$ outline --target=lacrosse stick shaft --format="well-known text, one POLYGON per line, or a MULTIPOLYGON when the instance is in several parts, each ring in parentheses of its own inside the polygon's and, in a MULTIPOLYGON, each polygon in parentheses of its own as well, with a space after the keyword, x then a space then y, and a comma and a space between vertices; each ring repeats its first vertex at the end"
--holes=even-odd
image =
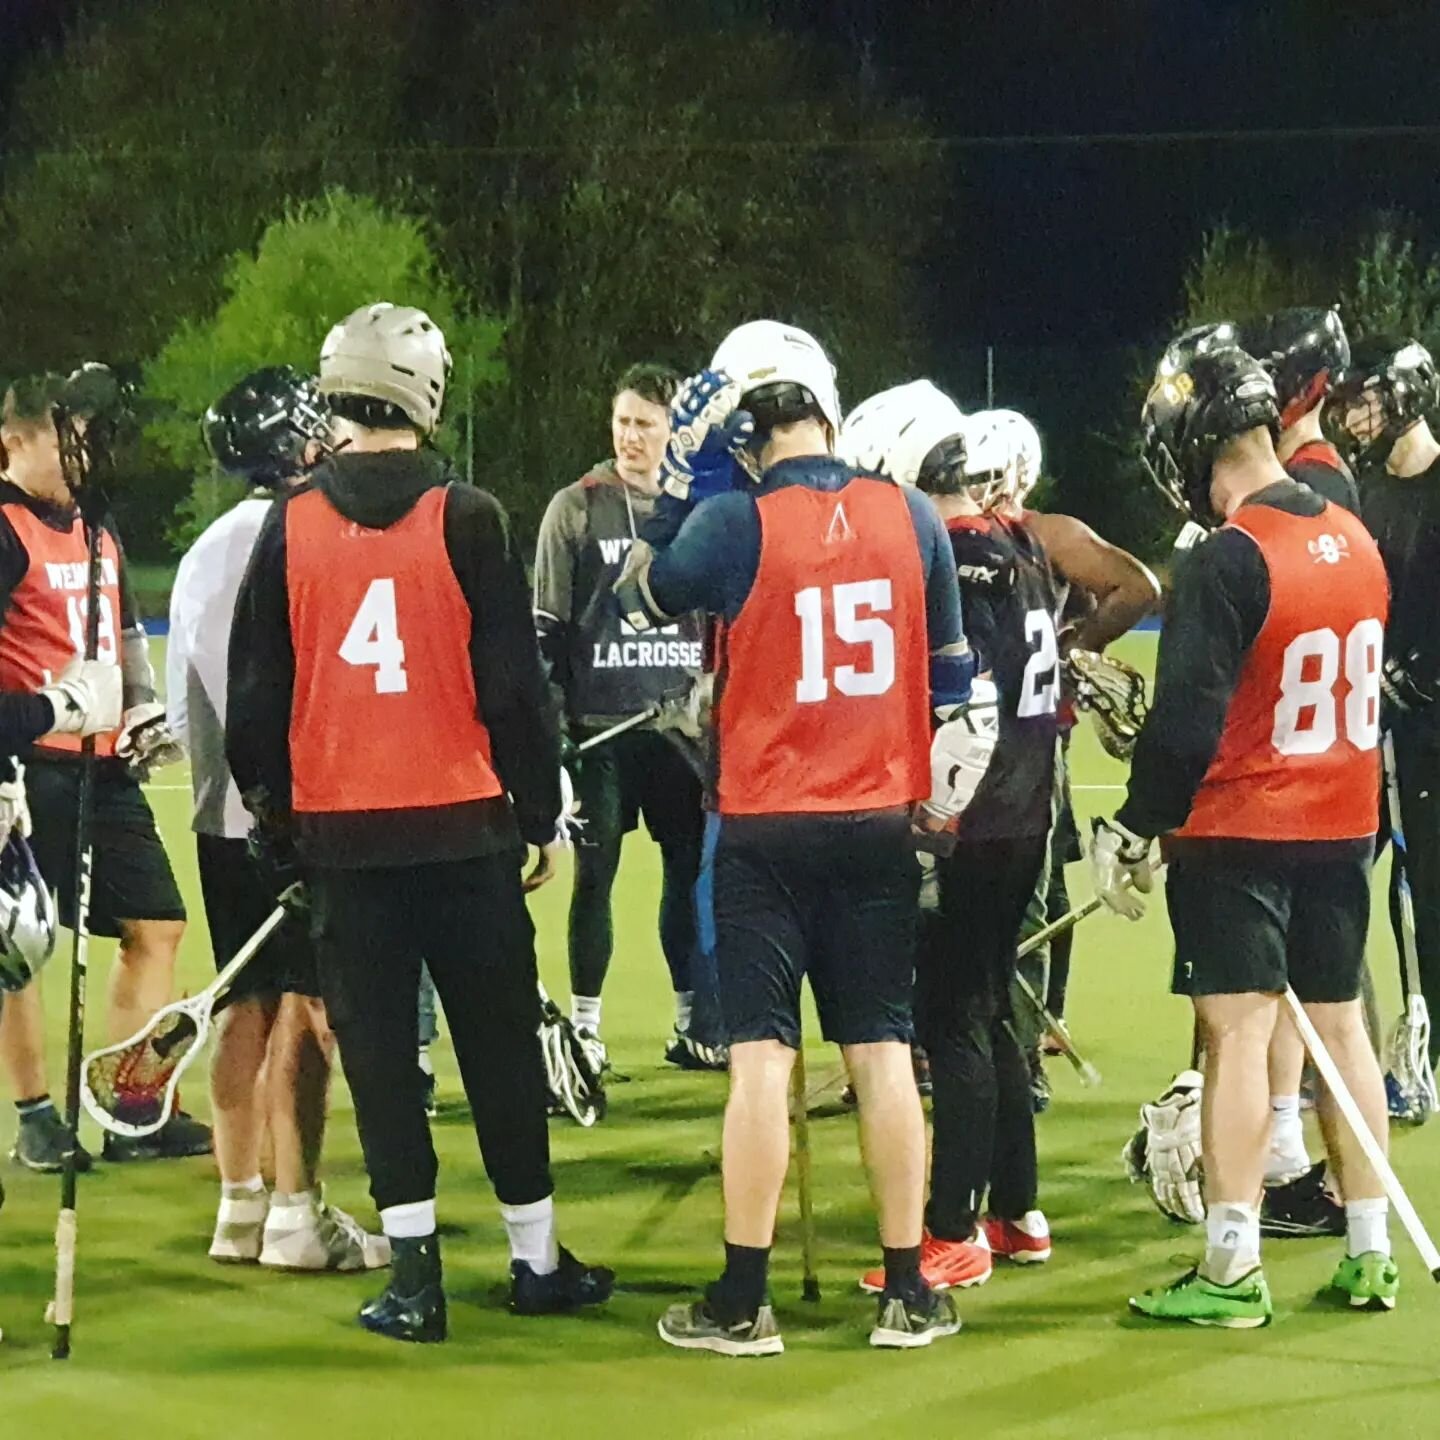
POLYGON ((1051 922, 1024 941, 1016 950, 1016 960, 1022 960, 1065 933, 1102 908, 1104 902, 1097 896, 1051 922))
POLYGON ((1285 998, 1295 1023, 1315 1064, 1367 1159, 1380 1178, 1387 1197, 1433 1278, 1440 1283, 1440 1254, 1343 1079, 1335 1063, 1294 991, 1287 987, 1285 998))
POLYGON ((644 710, 588 738, 576 747, 577 753, 583 753, 654 719, 660 714, 662 707, 659 703, 653 703, 644 710))
POLYGON ((804 1099, 807 1112, 817 1099, 844 1084, 848 1076, 848 1071, 843 1063, 826 1074, 805 1092, 804 1099))
POLYGON ((1392 734, 1386 733, 1382 743, 1382 755, 1392 848, 1392 866, 1398 866, 1397 889, 1401 926, 1400 946, 1406 997, 1421 993, 1413 897, 1409 881, 1408 855, 1403 826, 1397 765, 1392 734))
POLYGON ((819 1302, 821 1295, 816 1266, 816 1241, 813 1200, 810 1141, 806 1100, 806 1071, 803 1044, 797 1053, 792 1073, 792 1122, 794 1127, 797 1192, 800 1212, 803 1280, 802 1296, 807 1302, 819 1302))
POLYGON ((1076 1070, 1082 1084, 1088 1087, 1101 1085, 1101 1076, 1096 1067, 1081 1055, 1063 1022, 1053 1015, 1025 976, 1017 971, 1014 977, 1017 985, 1049 1034, 1055 1039, 1065 1057, 1076 1070))
MULTIPOLYGON (((76 812, 74 921, 69 1001, 65 1117, 68 1132, 62 1162, 61 1198, 56 1235, 56 1280, 53 1315, 55 1327, 52 1359, 69 1359, 77 1241, 78 1133, 81 1105, 81 1077, 88 966, 89 917, 93 870, 92 813, 96 765, 95 737, 89 735, 82 740, 82 757, 76 812)), ((102 580, 103 528, 97 515, 86 520, 87 558, 86 607, 84 657, 93 661, 98 653, 102 580)))

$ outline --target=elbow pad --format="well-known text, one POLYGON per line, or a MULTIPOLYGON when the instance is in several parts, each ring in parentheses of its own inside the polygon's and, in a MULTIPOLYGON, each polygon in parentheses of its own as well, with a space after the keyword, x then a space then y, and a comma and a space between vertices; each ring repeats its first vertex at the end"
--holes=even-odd
POLYGON ((623 569, 613 588, 623 619, 637 632, 645 632, 670 623, 674 620, 655 600, 650 587, 650 571, 655 553, 647 543, 637 540, 628 551, 623 569))
POLYGON ((127 710, 137 705, 153 702, 156 698, 155 675, 149 656, 148 636, 141 625, 121 630, 121 668, 123 680, 123 706, 127 710))
POLYGON ((939 718, 949 718, 942 713, 969 702, 977 668, 974 653, 963 640, 931 654, 929 668, 931 703, 939 718))

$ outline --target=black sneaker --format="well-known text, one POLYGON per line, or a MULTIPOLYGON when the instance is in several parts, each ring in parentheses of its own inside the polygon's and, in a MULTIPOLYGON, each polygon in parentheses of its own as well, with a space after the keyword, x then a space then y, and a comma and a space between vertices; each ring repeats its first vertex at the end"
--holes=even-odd
POLYGON ((561 1246, 557 1270, 538 1276, 527 1262, 512 1259, 510 1307, 514 1313, 529 1316, 571 1312, 580 1308, 605 1303, 613 1291, 615 1276, 612 1270, 602 1267, 585 1265, 561 1246))
POLYGON ((870 1334, 871 1347, 905 1349, 927 1347, 937 1339, 957 1334, 962 1326, 953 1298, 947 1293, 936 1292, 924 1285, 910 1293, 888 1290, 879 1296, 876 1323, 870 1334))
POLYGON ((436 1118, 438 1112, 437 1097, 437 1078, 433 1070, 426 1070, 422 1068, 420 1072, 421 1078, 421 1087, 425 1113, 428 1118, 436 1118))
POLYGON ((132 1137, 106 1133, 101 1157, 108 1163, 124 1163, 149 1160, 187 1158, 212 1154, 211 1129, 183 1111, 179 1111, 157 1131, 142 1137, 132 1137))
POLYGON ((362 1328, 386 1338, 409 1343, 440 1343, 448 1336, 448 1318, 437 1235, 420 1238, 396 1238, 391 1241, 393 1256, 390 1282, 382 1293, 361 1307, 356 1319, 362 1328))
POLYGON ((723 1046, 706 1046, 677 1030, 664 1053, 665 1062, 686 1071, 729 1071, 728 1049, 723 1046))
POLYGON ((77 1173, 85 1173, 91 1170, 94 1157, 73 1139, 73 1133, 63 1120, 54 1106, 50 1105, 21 1118, 10 1159, 38 1173, 57 1173, 63 1168, 63 1156, 74 1143, 77 1173))
POLYGON ((784 1344, 769 1303, 760 1306, 754 1315, 727 1322, 718 1318, 706 1300, 670 1306, 657 1324, 660 1339, 677 1348, 709 1351, 732 1357, 768 1356, 784 1353, 784 1344))
POLYGON ((1344 1206, 1325 1187, 1326 1162, 1321 1161, 1296 1180, 1264 1189, 1260 1213, 1261 1235, 1273 1238, 1342 1237, 1347 1233, 1344 1206))

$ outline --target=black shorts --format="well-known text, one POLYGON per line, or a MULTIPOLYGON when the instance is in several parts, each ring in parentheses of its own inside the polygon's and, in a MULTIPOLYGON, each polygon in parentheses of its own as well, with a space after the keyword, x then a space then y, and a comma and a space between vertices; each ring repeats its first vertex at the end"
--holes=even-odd
POLYGON ((578 842, 583 846, 605 846, 636 829, 642 814, 651 837, 660 845, 700 844, 703 825, 701 780, 676 742, 654 731, 638 730, 621 734, 585 753, 578 764, 575 785, 583 825, 578 842))
MULTIPOLYGON (((118 939, 121 921, 184 921, 186 912, 174 875, 140 784, 121 761, 103 760, 97 763, 92 812, 93 867, 89 933, 118 939)), ((33 758, 26 763, 25 782, 33 825, 31 844, 44 879, 58 894, 60 918, 67 927, 74 924, 75 842, 81 766, 78 761, 52 761, 33 758)))
POLYGON ((886 812, 843 815, 723 818, 707 833, 706 864, 713 867, 713 928, 720 1006, 729 1043, 772 1039, 799 1048, 801 980, 808 975, 825 1039, 840 1045, 909 1040, 919 869, 910 840, 908 814, 886 812))
MULTIPOLYGON (((276 900, 251 859, 244 840, 196 834, 199 878, 217 971, 227 964, 274 911, 276 900)), ((290 914, 240 973, 229 992, 230 1000, 293 993, 314 997, 320 994, 313 943, 306 917, 290 914)))
POLYGON ((1278 993, 1291 986, 1300 1000, 1310 1003, 1340 1003, 1356 999, 1360 992, 1370 905, 1370 861, 1368 856, 1310 861, 1229 855, 1224 858, 1188 854, 1171 859, 1166 882, 1167 905, 1175 938, 1174 993, 1190 995, 1278 993))

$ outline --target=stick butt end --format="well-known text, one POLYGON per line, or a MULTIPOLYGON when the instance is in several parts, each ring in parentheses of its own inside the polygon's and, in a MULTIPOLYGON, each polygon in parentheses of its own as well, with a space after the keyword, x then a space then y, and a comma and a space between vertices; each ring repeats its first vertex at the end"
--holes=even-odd
POLYGON ((803 1300, 809 1303, 819 1303, 821 1299, 821 1292, 817 1276, 806 1276, 803 1283, 802 1294, 803 1300))

